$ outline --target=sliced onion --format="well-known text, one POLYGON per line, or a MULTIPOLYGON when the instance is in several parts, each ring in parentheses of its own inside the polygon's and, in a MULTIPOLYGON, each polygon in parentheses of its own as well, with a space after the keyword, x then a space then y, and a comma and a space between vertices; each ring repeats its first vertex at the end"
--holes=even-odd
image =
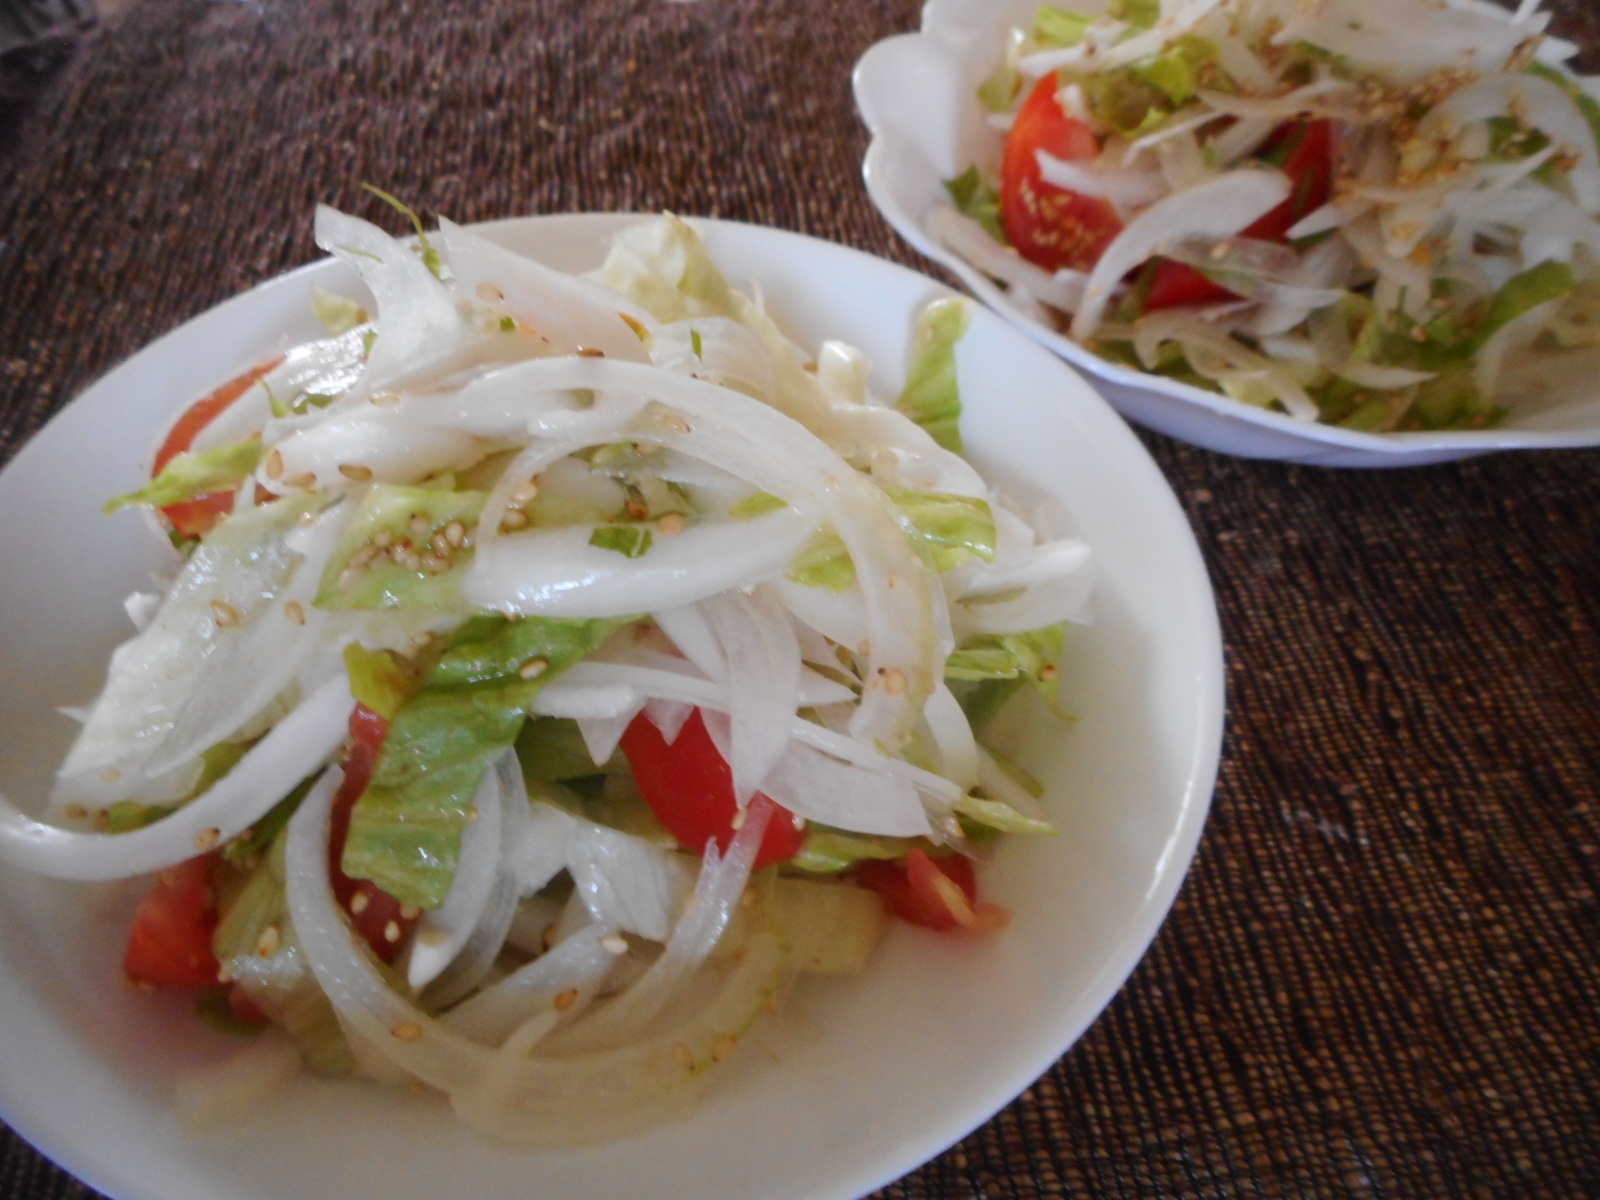
POLYGON ((789 743, 790 730, 799 701, 801 666, 799 644, 786 611, 770 593, 759 591, 748 595, 736 592, 708 598, 701 606, 716 636, 725 662, 732 730, 729 760, 737 802, 746 805, 789 743))
POLYGON ((1052 273, 1024 260, 1012 250, 996 241, 982 226, 945 205, 935 205, 927 216, 927 229, 932 238, 964 258, 980 271, 1013 289, 1020 289, 1040 301, 1064 312, 1075 312, 1081 302, 1088 275, 1068 271, 1052 273))
POLYGON ((82 880, 104 880, 126 878, 176 865, 241 833, 333 755, 344 739, 354 703, 344 676, 331 680, 289 714, 208 791, 156 823, 131 832, 115 834, 79 833, 43 824, 24 815, 0 795, 0 861, 55 878, 82 880))
POLYGON ((1216 238, 1233 236, 1286 198, 1291 187, 1286 177, 1277 171, 1242 169, 1218 177, 1188 190, 1168 195, 1129 222, 1105 250, 1091 274, 1083 303, 1071 324, 1071 336, 1083 343, 1093 336, 1118 281, 1151 256, 1162 252, 1165 246, 1190 237, 1216 238))

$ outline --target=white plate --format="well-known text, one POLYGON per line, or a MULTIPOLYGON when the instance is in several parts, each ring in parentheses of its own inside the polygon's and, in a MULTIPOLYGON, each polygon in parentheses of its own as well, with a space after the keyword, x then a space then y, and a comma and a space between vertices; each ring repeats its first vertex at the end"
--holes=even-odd
MULTIPOLYGON (((924 7, 921 32, 891 37, 871 47, 855 68, 854 87, 858 106, 873 136, 864 164, 867 191, 888 222, 919 251, 949 269, 979 298, 1021 330, 1088 374, 1101 393, 1125 416, 1162 433, 1205 448, 1244 457, 1287 460, 1341 467, 1412 466, 1508 449, 1574 447, 1600 444, 1600 387, 1591 400, 1514 410, 1500 427, 1481 431, 1375 434, 1305 423, 1235 401, 1223 395, 1109 363, 1014 306, 1000 287, 929 236, 925 221, 936 205, 950 203, 943 183, 975 163, 992 168, 998 166, 1004 137, 987 124, 975 90, 1001 60, 1007 28, 1030 23, 1041 0, 932 0, 924 7)), ((1068 0, 1064 7, 1093 10, 1096 5, 1068 0)))
MULTIPOLYGON (((1066 366, 981 309, 959 354, 970 457, 1023 496, 1054 493, 1067 503, 1099 557, 1097 622, 1076 637, 1063 679, 1081 719, 1070 728, 1012 721, 1010 746, 1049 786, 1047 802, 1063 836, 1007 843, 985 878, 989 893, 1016 913, 1007 931, 976 940, 896 927, 865 978, 802 986, 782 1018, 745 1048, 700 1106, 681 1121, 600 1147, 531 1154, 489 1143, 456 1122, 442 1102, 357 1082, 303 1081, 239 1129, 195 1140, 180 1132, 170 1101, 175 1072, 238 1045, 194 1021, 183 998, 134 992, 120 984, 120 947, 131 917, 130 884, 86 889, 10 874, 0 878, 0 1114, 53 1158, 117 1200, 438 1200, 442 1196, 538 1195, 542 1200, 854 1198, 909 1171, 976 1127, 1052 1065, 1112 997, 1150 942, 1183 877, 1203 824, 1218 764, 1223 708, 1220 636, 1207 576, 1184 517, 1160 474, 1127 428, 1066 366)), ((66 408, 0 475, 0 791, 28 807, 39 799, 73 729, 54 709, 92 696, 110 648, 126 634, 120 599, 146 582, 153 546, 137 515, 100 516, 102 498, 137 485, 157 435, 179 407, 273 349, 316 335, 309 286, 355 287, 341 266, 322 261, 257 288, 188 323, 119 367, 66 408)), ((736 282, 758 282, 776 316, 804 345, 842 334, 872 355, 876 387, 897 390, 914 312, 945 289, 918 275, 837 245, 750 226, 705 222, 708 244, 736 282)), ((594 267, 623 216, 562 216, 487 226, 490 236, 565 269, 594 267)))

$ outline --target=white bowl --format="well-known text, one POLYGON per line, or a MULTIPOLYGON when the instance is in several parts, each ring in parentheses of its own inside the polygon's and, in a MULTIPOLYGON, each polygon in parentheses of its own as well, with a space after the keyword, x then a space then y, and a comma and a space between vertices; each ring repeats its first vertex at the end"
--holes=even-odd
MULTIPOLYGON (((1600 445, 1600 386, 1592 400, 1511 412, 1497 428, 1479 431, 1375 434, 1298 421, 1284 414, 1254 408, 1217 393, 1106 362, 1059 332, 1022 311, 988 278, 930 236, 925 225, 934 206, 950 202, 942 183, 975 164, 996 167, 1004 136, 989 126, 975 92, 1002 58, 1008 28, 1030 23, 1041 0, 929 0, 923 10, 921 32, 891 37, 872 46, 854 69, 855 97, 872 138, 863 168, 869 196, 890 224, 918 250, 954 273, 972 293, 1024 332, 1089 375, 1101 394, 1127 418, 1185 442, 1233 455, 1347 467, 1411 466, 1510 449, 1600 445)), ((1067 0, 1063 7, 1093 10, 1095 5, 1067 0)))
MULTIPOLYGON (((239 1045, 197 1023, 183 998, 130 991, 120 981, 120 954, 138 885, 76 887, 10 873, 0 875, 0 1115, 53 1158, 117 1200, 437 1200, 441 1196, 539 1195, 542 1200, 854 1198, 911 1170, 980 1124, 1057 1061, 1114 994, 1151 941, 1179 886, 1202 828, 1218 764, 1223 712, 1221 645, 1214 604, 1201 559, 1175 497, 1132 433, 1066 366, 981 309, 959 354, 970 456, 1021 497, 1053 494, 1066 503, 1099 558, 1096 622, 1075 636, 1063 678, 1078 721, 1067 729, 1034 713, 1007 714, 1006 745, 1044 781, 1060 838, 1010 841, 985 876, 988 892, 1016 914, 1006 931, 973 940, 896 927, 864 978, 802 985, 784 1014, 748 1045, 698 1107, 681 1120, 611 1144, 559 1152, 524 1152, 486 1141, 457 1122, 442 1101, 363 1083, 303 1080, 236 1129, 195 1139, 181 1132, 171 1102, 175 1073, 239 1045)), ((155 343, 83 393, 0 473, 0 739, 0 789, 27 807, 41 796, 73 729, 54 709, 94 694, 109 650, 125 633, 120 597, 145 583, 156 549, 136 514, 100 515, 102 498, 135 487, 157 435, 178 407, 272 350, 318 334, 309 306, 309 286, 355 287, 342 265, 320 261, 229 301, 155 343)), ((707 242, 736 282, 758 282, 779 320, 806 345, 840 333, 872 355, 875 387, 898 390, 914 311, 946 289, 914 273, 839 246, 761 228, 706 221, 707 242)), ((488 225, 488 235, 567 270, 594 267, 625 216, 562 216, 488 225)))

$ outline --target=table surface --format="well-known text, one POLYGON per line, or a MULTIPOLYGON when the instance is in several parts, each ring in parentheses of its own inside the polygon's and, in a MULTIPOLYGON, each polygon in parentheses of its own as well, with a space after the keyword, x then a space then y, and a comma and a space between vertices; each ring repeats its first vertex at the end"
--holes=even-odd
MULTIPOLYGON (((1229 723, 1212 813, 1189 878, 1146 959, 1078 1046, 985 1127, 881 1193, 883 1197, 1600 1196, 1600 526, 1600 450, 1506 454, 1413 470, 1341 472, 1227 458, 1146 434, 1144 440, 1188 512, 1215 584, 1228 657, 1229 723)), ((315 200, 359 207, 366 180, 463 222, 538 212, 667 209, 791 228, 926 269, 873 211, 859 179, 866 139, 848 89, 851 64, 876 39, 917 26, 917 0, 471 0, 132 0, 98 25, 77 30, 49 75, 0 75, 0 458, 15 450, 71 396, 144 343, 226 297, 315 256, 307 219, 315 200)), ((0 1126, 0 1195, 20 1200, 94 1196, 0 1126)), ((1555 28, 1587 45, 1587 69, 1600 68, 1600 20, 1590 0, 1567 0, 1555 28)))

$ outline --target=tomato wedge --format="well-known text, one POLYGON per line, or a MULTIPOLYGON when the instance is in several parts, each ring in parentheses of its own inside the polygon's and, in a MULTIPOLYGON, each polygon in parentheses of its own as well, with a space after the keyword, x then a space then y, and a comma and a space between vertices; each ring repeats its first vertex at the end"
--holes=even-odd
MULTIPOLYGON (((725 852, 734 835, 737 806, 730 767, 712 740, 700 709, 696 709, 670 745, 650 718, 642 713, 631 722, 620 742, 641 791, 655 815, 682 846, 700 854, 712 840, 725 852)), ((792 812, 758 792, 757 799, 764 799, 776 809, 764 833, 753 869, 759 869, 795 857, 805 838, 792 812)))
POLYGON ((970 860, 958 854, 931 855, 921 848, 912 848, 904 861, 867 860, 855 869, 856 879, 865 887, 879 893, 895 914, 909 923, 935 930, 966 929, 975 931, 1000 927, 1009 921, 1009 914, 1002 908, 979 899, 975 871, 970 860))
POLYGON ((353 808, 369 784, 388 728, 389 721, 363 704, 356 705, 349 722, 350 744, 344 765, 345 777, 332 805, 329 845, 331 882, 336 901, 347 911, 355 928, 384 963, 393 963, 403 947, 405 936, 421 914, 368 880, 353 880, 343 872, 341 864, 353 808))
MULTIPOLYGON (((280 358, 253 368, 224 384, 195 403, 179 417, 156 454, 151 477, 157 476, 174 457, 189 450, 202 430, 280 362, 280 358)), ((163 508, 161 512, 174 531, 186 537, 201 537, 233 509, 234 494, 231 490, 201 496, 163 508)))
POLYGON ((1087 162, 1099 157, 1100 145, 1089 125, 1066 114, 1056 100, 1059 78, 1053 73, 1043 77, 1020 108, 1006 142, 1001 170, 1000 217, 1010 242, 1022 257, 1048 270, 1091 268, 1123 226, 1110 202, 1087 196, 1044 182, 1036 154, 1041 150, 1067 162, 1087 162))
MULTIPOLYGON (((1288 230, 1302 218, 1329 201, 1332 192, 1333 172, 1333 126, 1330 120, 1320 119, 1307 122, 1289 122, 1278 127, 1262 148, 1260 156, 1266 161, 1278 163, 1293 185, 1290 196, 1242 231, 1241 236, 1275 242, 1286 242, 1288 230)), ((1222 302, 1236 296, 1186 264, 1163 259, 1158 263, 1144 305, 1146 312, 1177 306, 1222 302)))
POLYGON ((122 964, 127 978, 137 984, 159 987, 216 987, 220 966, 211 946, 219 918, 212 878, 217 859, 214 854, 191 859, 160 872, 153 888, 140 900, 122 964))

